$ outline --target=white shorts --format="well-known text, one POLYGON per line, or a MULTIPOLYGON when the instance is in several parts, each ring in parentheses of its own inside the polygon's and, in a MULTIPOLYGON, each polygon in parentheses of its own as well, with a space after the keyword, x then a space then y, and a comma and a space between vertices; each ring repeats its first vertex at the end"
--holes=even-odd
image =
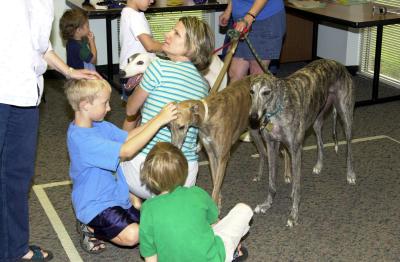
MULTIPOLYGON (((130 161, 121 162, 121 166, 128 185, 131 193, 143 199, 153 198, 154 194, 147 188, 147 186, 143 184, 140 178, 140 173, 143 162, 144 163, 146 156, 142 154, 139 154, 130 161)), ((188 163, 188 176, 185 183, 184 187, 190 187, 195 185, 198 172, 198 161, 192 161, 188 163)))
POLYGON ((230 211, 227 215, 215 224, 213 226, 214 233, 221 238, 224 244, 226 253, 226 257, 225 262, 231 262, 233 258, 234 253, 243 236, 246 235, 250 228, 249 223, 253 215, 252 209, 248 205, 241 203, 237 203, 230 211))

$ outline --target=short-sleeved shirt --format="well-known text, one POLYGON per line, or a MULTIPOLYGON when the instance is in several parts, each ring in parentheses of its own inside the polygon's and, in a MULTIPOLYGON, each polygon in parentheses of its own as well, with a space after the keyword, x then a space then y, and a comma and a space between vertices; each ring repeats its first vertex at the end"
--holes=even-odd
POLYGON ((142 34, 146 34, 151 36, 151 30, 148 22, 143 12, 137 11, 129 7, 124 7, 121 13, 120 26, 120 32, 119 39, 120 37, 121 48, 119 64, 120 69, 123 69, 126 65, 129 57, 136 53, 147 53, 147 51, 139 40, 138 36, 142 34))
POLYGON ((159 195, 151 199, 146 200, 141 208, 141 222, 139 231, 140 245, 140 252, 143 257, 149 257, 157 254, 158 260, 160 262, 166 261, 185 262, 189 261, 194 262, 217 262, 225 261, 225 250, 224 245, 220 237, 215 235, 211 225, 217 221, 218 217, 218 208, 209 195, 201 188, 194 186, 190 188, 182 187, 178 187, 170 193, 159 195))
MULTIPOLYGON (((140 84, 141 88, 147 92, 148 96, 142 108, 142 123, 146 123, 160 112, 164 105, 170 102, 179 102, 192 99, 198 100, 204 98, 208 93, 208 85, 206 81, 191 62, 174 62, 169 60, 159 59, 155 59, 146 70, 140 84)), ((198 155, 196 151, 198 128, 190 127, 182 147, 182 151, 188 161, 197 161, 198 155)), ((147 155, 157 142, 171 142, 171 134, 169 128, 164 126, 142 150, 141 154, 147 155)))
POLYGON ((120 159, 119 160, 120 149, 127 137, 127 132, 106 121, 94 122, 92 128, 83 128, 71 123, 68 129, 67 136, 67 143, 70 160, 70 176, 73 182, 72 197, 72 202, 77 218, 82 222, 87 224, 97 215, 108 207, 119 206, 126 209, 132 207, 129 198, 129 190, 125 178, 119 165, 120 159))
MULTIPOLYGON (((257 20, 263 20, 274 15, 283 10, 284 10, 284 5, 283 0, 268 0, 266 4, 259 14, 257 16, 257 20)), ((250 9, 255 1, 256 0, 233 0, 232 3, 232 16, 234 20, 235 21, 236 21, 241 18, 243 18, 250 9)))
POLYGON ((88 45, 88 42, 84 39, 80 41, 73 39, 69 39, 67 42, 66 46, 67 56, 67 64, 71 67, 77 69, 83 69, 84 67, 84 62, 88 63, 92 60, 93 56, 88 45))

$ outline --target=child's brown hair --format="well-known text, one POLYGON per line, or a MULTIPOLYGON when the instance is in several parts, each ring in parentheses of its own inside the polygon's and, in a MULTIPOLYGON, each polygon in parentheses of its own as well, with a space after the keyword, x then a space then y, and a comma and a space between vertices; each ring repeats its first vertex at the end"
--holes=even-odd
POLYGON ((186 180, 188 173, 188 164, 186 159, 180 149, 179 149, 170 143, 164 142, 159 142, 152 148, 146 158, 141 171, 141 179, 153 193, 158 194, 168 191, 172 191, 178 186, 183 186, 186 180))
POLYGON ((60 19, 59 26, 60 31, 62 39, 64 40, 72 39, 77 29, 81 27, 87 22, 88 22, 88 17, 87 12, 84 11, 79 9, 72 9, 65 11, 60 19))

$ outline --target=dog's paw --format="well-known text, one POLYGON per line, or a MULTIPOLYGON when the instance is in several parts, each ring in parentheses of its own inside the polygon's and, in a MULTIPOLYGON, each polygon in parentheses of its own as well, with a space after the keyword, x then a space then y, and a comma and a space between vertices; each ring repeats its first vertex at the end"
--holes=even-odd
POLYGON ((255 213, 258 214, 263 213, 264 215, 271 206, 271 204, 266 201, 265 202, 256 206, 254 210, 255 213))
POLYGON ((291 182, 291 177, 287 176, 285 176, 284 179, 284 181, 286 184, 290 184, 291 182))
POLYGON ((287 222, 286 226, 290 228, 293 228, 293 226, 297 225, 297 222, 293 220, 295 219, 290 218, 287 220, 287 222))
POLYGON ((356 177, 354 172, 351 172, 351 173, 347 175, 347 180, 348 184, 353 185, 357 184, 356 183, 356 177))
POLYGON ((322 164, 317 163, 313 168, 313 174, 315 175, 319 175, 321 172, 322 168, 322 164))
POLYGON ((261 180, 260 176, 255 176, 252 180, 253 182, 257 182, 261 181, 261 180))

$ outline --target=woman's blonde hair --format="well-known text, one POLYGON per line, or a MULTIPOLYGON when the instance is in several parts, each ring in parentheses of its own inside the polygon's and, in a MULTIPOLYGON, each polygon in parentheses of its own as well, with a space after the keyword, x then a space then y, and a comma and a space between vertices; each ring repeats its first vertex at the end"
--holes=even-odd
POLYGON ((88 80, 82 79, 80 80, 68 80, 64 86, 65 90, 64 91, 67 97, 69 103, 74 111, 79 111, 79 106, 80 102, 85 101, 93 102, 99 92, 105 89, 107 89, 111 91, 111 87, 109 83, 105 80, 101 79, 95 80, 88 80))
POLYGON ((153 193, 158 194, 167 191, 169 192, 174 190, 178 186, 183 186, 186 180, 188 173, 188 164, 186 159, 180 149, 179 149, 170 143, 164 142, 159 142, 152 148, 144 161, 140 176, 142 180, 153 193))
POLYGON ((198 70, 202 71, 206 70, 211 62, 212 56, 214 49, 215 37, 213 32, 207 23, 197 18, 197 17, 186 16, 180 18, 179 21, 184 25, 186 32, 186 46, 189 51, 188 57, 198 70))

